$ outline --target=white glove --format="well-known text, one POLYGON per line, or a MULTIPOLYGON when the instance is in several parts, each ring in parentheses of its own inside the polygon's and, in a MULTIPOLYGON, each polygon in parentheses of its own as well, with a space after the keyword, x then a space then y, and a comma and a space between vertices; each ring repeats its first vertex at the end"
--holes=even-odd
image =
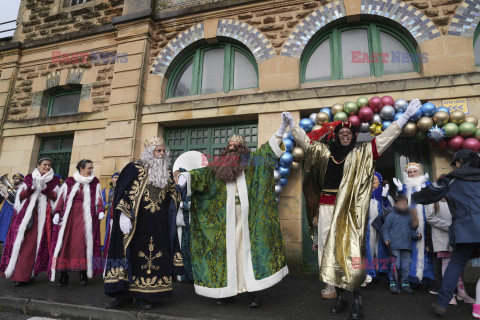
POLYGON ((60 219, 59 214, 55 214, 53 220, 53 224, 58 225, 60 224, 60 219))
POLYGON ((403 185, 398 179, 394 178, 393 177, 393 181, 396 186, 398 191, 402 191, 403 189, 403 185))
POLYGON ((281 116, 282 120, 282 122, 279 128, 275 134, 277 137, 282 138, 288 126, 292 123, 293 123, 293 127, 295 125, 293 119, 289 113, 287 112, 282 112, 281 116))
POLYGON ((34 178, 32 183, 32 187, 31 188, 35 190, 36 189, 37 189, 39 181, 37 178, 34 178))
POLYGON ((130 231, 132 227, 131 220, 123 213, 122 212, 120 218, 119 222, 121 231, 125 234, 128 234, 130 231))
POLYGON ((184 206, 183 201, 181 201, 179 207, 181 209, 183 209, 184 206))
POLYGON ((44 190, 46 188, 46 184, 45 180, 41 179, 39 181, 39 186, 41 190, 44 190))
POLYGON ((181 189, 182 188, 186 185, 187 181, 186 177, 185 176, 180 174, 178 177, 178 185, 181 189))
POLYGON ((104 219, 105 215, 105 213, 104 212, 100 212, 98 216, 99 221, 100 220, 104 219))
POLYGON ((415 98, 410 102, 402 116, 397 120, 397 124, 401 129, 405 125, 410 118, 420 109, 422 105, 419 99, 415 98))
POLYGON ((386 197, 388 196, 389 186, 387 183, 383 188, 382 197, 386 197))
POLYGON ((287 123, 291 130, 292 129, 295 127, 295 123, 293 119, 293 118, 289 112, 283 112, 282 115, 282 121, 287 122, 287 123))
POLYGON ((429 180, 429 174, 427 173, 424 174, 425 181, 428 180, 429 180))

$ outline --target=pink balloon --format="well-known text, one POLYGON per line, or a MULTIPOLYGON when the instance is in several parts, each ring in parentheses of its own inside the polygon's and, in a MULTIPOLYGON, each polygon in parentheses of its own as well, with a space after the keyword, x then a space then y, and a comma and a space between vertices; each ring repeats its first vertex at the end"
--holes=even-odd
POLYGON ((362 123, 367 122, 368 122, 372 120, 374 113, 372 109, 368 107, 362 107, 359 111, 358 116, 362 123))
POLYGON ((394 99, 390 96, 385 96, 381 98, 381 99, 383 106, 389 105, 392 106, 394 105, 394 99))
POLYGON ((477 152, 480 150, 480 141, 475 138, 468 138, 463 142, 462 147, 463 149, 467 149, 477 152))
MULTIPOLYGON (((380 97, 376 96, 372 98, 371 98, 369 102, 369 107, 376 113, 378 113, 383 106, 382 100, 380 97)), ((393 103, 392 104, 393 106, 393 103)))
POLYGON ((440 141, 441 142, 436 143, 436 146, 438 150, 443 150, 447 149, 448 145, 447 139, 444 139, 440 141))
POLYGON ((355 115, 353 115, 349 117, 348 120, 352 125, 353 127, 358 129, 361 126, 362 122, 359 116, 355 115))
POLYGON ((465 139, 462 136, 458 135, 449 140, 448 143, 448 147, 453 151, 457 151, 461 149, 462 149, 462 145, 465 139))

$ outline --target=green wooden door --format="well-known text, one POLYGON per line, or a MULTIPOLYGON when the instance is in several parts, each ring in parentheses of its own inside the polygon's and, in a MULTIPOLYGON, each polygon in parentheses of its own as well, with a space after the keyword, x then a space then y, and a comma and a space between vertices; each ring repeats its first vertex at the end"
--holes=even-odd
POLYGON ((172 156, 172 163, 184 152, 193 150, 198 151, 206 155, 210 158, 219 154, 220 150, 226 145, 229 137, 234 134, 238 134, 245 137, 248 147, 253 151, 257 150, 258 138, 258 129, 256 123, 249 123, 245 124, 237 124, 217 126, 192 127, 178 128, 165 128, 165 138, 167 147, 171 150, 172 156))
POLYGON ((51 137, 42 139, 40 148, 39 157, 48 157, 52 159, 52 167, 55 173, 60 175, 64 181, 68 176, 69 169, 73 142, 73 136, 61 136, 59 137, 51 137))

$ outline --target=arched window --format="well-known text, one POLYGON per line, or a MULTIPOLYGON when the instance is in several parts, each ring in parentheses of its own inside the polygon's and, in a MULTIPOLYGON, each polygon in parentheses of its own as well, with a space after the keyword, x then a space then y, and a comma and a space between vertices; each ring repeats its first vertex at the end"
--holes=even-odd
POLYGON ((419 55, 411 41, 393 28, 372 22, 331 28, 326 32, 321 32, 307 47, 302 57, 301 76, 302 82, 306 82, 353 78, 373 76, 380 77, 384 75, 420 71, 420 63, 428 57, 419 55))
POLYGON ((222 92, 229 92, 233 90, 252 88, 258 87, 258 74, 257 65, 254 57, 248 50, 234 44, 226 43, 225 44, 209 45, 198 48, 193 52, 188 55, 178 63, 172 73, 167 86, 167 98, 222 92))
POLYGON ((480 24, 475 31, 474 40, 474 51, 475 61, 475 65, 480 66, 480 24))
POLYGON ((42 93, 48 99, 47 112, 47 117, 56 116, 60 116, 74 114, 78 113, 79 106, 81 93, 81 85, 75 84, 71 84, 63 86, 58 86, 48 89, 42 93))

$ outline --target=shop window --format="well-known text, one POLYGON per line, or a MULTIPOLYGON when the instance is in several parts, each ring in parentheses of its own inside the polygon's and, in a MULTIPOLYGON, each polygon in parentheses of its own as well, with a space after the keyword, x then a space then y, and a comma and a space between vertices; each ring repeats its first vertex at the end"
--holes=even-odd
POLYGON ((209 45, 200 47, 188 55, 178 63, 172 73, 167 86, 167 98, 232 91, 237 90, 258 87, 258 72, 255 59, 251 53, 246 49, 237 45, 226 43, 227 44, 209 45))
POLYGON ((480 33, 480 26, 478 26, 475 33, 474 38, 474 51, 475 61, 475 65, 480 66, 480 37, 479 39, 480 33))
POLYGON ((76 114, 78 111, 80 99, 80 90, 67 90, 62 92, 53 94, 49 96, 49 100, 47 110, 47 117, 54 116, 61 116, 65 115, 76 114))
POLYGON ((73 136, 59 136, 57 137, 53 137, 43 138, 41 142, 40 148, 39 157, 48 157, 52 159, 52 167, 55 173, 61 175, 64 180, 68 177, 69 168, 70 164, 71 154, 73 143, 73 136))
POLYGON ((258 131, 257 124, 242 124, 238 125, 211 126, 207 127, 173 128, 165 130, 166 144, 171 151, 172 155, 172 164, 178 156, 187 151, 198 151, 206 155, 211 159, 214 156, 218 155, 221 150, 227 145, 228 138, 234 134, 237 134, 245 137, 248 146, 252 152, 257 149, 258 141, 258 131))
POLYGON ((402 34, 393 28, 376 23, 360 23, 354 25, 334 27, 318 34, 307 47, 302 57, 301 72, 301 82, 308 82, 354 78, 373 76, 380 77, 384 75, 420 71, 420 62, 428 58, 418 54, 413 43, 402 34))

